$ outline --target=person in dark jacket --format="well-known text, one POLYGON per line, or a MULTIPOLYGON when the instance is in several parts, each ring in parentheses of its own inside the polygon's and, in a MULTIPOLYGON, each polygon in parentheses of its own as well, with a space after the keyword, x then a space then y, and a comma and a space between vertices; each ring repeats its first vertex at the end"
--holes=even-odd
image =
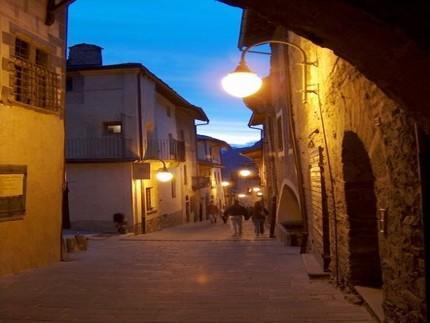
POLYGON ((253 210, 252 211, 252 220, 254 224, 256 237, 257 237, 261 234, 264 234, 264 225, 266 216, 268 212, 263 206, 261 201, 257 201, 254 206, 253 210))
POLYGON ((247 212, 245 208, 239 204, 239 202, 236 198, 233 205, 228 208, 225 212, 225 215, 229 216, 233 233, 233 237, 234 236, 240 237, 242 233, 242 220, 247 214, 247 212))

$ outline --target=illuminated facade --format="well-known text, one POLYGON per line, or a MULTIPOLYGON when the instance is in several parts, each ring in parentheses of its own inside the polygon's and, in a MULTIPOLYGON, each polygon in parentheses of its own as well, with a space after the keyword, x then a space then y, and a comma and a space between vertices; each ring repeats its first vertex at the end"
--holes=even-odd
POLYGON ((222 185, 222 179, 221 170, 222 166, 221 149, 231 147, 225 142, 215 138, 203 135, 197 135, 197 150, 198 172, 198 176, 193 178, 193 187, 197 193, 198 209, 198 220, 208 219, 206 208, 212 200, 214 203, 220 210, 224 208, 226 202, 224 194, 224 189, 222 185))
POLYGON ((1 0, 0 5, 0 53, 2 61, 0 83, 0 118, 1 122, 0 137, 0 275, 48 264, 59 260, 61 253, 61 233, 62 194, 64 167, 63 157, 64 123, 63 87, 65 64, 65 37, 68 1, 62 1, 54 13, 47 0, 23 1, 11 1, 1 0))

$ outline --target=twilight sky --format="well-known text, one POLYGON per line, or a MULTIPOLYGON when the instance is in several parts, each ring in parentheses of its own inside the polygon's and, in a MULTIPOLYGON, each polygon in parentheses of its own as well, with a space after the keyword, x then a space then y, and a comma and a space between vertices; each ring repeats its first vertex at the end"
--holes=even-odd
MULTIPOLYGON (((77 0, 70 7, 68 41, 69 46, 79 43, 91 43, 103 47, 103 64, 110 64, 132 62, 138 62, 143 64, 190 102, 204 109, 210 120, 210 125, 198 127, 198 132, 225 140, 234 144, 242 144, 259 139, 259 131, 247 128, 247 124, 251 113, 239 99, 228 96, 221 88, 220 79, 236 67, 240 54, 237 45, 242 10, 211 0, 77 0)), ((260 57, 252 57, 249 64, 257 71, 265 70, 267 63, 260 57)))

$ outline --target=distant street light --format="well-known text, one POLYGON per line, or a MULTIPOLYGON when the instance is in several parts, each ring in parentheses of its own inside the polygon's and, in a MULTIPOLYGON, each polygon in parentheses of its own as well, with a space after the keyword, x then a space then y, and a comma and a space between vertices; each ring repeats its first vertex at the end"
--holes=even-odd
POLYGON ((231 185, 231 183, 227 181, 222 181, 221 185, 224 187, 227 187, 231 185))
POLYGON ((250 176, 252 172, 248 169, 242 169, 239 171, 239 175, 242 177, 248 177, 250 176))
POLYGON ((245 198, 246 196, 246 194, 242 193, 241 193, 236 196, 239 198, 245 198))
POLYGON ((257 192, 257 196, 261 196, 259 197, 263 196, 263 193, 262 192, 257 192))
POLYGON ((252 190, 255 192, 260 192, 261 190, 261 188, 257 186, 255 188, 254 186, 252 190))

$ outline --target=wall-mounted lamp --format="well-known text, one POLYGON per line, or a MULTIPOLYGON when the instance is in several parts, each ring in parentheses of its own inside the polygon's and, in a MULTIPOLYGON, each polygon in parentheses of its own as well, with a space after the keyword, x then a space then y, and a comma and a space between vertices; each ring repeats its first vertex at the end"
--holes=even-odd
POLYGON ((164 161, 162 160, 158 160, 162 162, 163 166, 163 167, 158 170, 156 174, 156 177, 158 181, 163 182, 168 182, 172 180, 173 178, 173 174, 168 170, 164 161))
POLYGON ((271 40, 266 40, 247 47, 242 50, 240 61, 236 69, 223 78, 221 82, 224 89, 227 93, 237 97, 247 97, 257 92, 262 87, 262 80, 256 73, 252 72, 246 63, 245 55, 254 47, 266 44, 279 44, 288 46, 296 49, 301 53, 303 60, 298 64, 302 65, 303 81, 302 89, 303 101, 305 104, 307 101, 307 93, 315 93, 315 90, 307 89, 311 86, 307 80, 307 69, 311 66, 318 66, 317 62, 310 62, 307 57, 306 52, 300 47, 287 41, 271 40))

